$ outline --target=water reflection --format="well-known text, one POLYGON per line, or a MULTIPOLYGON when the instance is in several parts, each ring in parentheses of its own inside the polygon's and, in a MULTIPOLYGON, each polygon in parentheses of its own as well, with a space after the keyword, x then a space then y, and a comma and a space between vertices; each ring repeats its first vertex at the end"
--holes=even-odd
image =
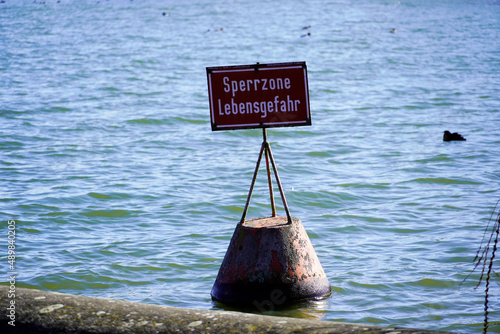
POLYGON ((214 301, 212 309, 217 310, 235 311, 249 313, 273 316, 278 316, 296 318, 314 320, 320 320, 324 319, 329 307, 329 298, 324 298, 326 299, 305 301, 278 307, 267 308, 267 309, 253 305, 230 305, 214 301))

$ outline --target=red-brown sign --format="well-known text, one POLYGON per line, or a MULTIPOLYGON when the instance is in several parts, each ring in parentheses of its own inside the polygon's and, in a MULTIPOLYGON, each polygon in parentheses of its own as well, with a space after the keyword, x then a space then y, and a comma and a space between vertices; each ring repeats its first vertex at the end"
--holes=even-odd
POLYGON ((212 131, 254 128, 261 128, 287 126, 300 126, 311 125, 307 75, 307 70, 305 62, 295 62, 291 63, 243 65, 239 66, 207 67, 207 75, 212 131))

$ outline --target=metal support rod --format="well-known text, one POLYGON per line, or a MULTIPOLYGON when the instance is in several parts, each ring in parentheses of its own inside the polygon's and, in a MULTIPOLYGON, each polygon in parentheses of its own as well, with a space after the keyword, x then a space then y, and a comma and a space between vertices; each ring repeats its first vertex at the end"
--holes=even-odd
POLYGON ((265 150, 266 166, 267 172, 270 197, 272 212, 272 217, 276 217, 276 209, 275 205, 273 189, 272 182, 270 167, 269 158, 269 151, 267 148, 268 145, 267 140, 266 128, 263 128, 264 143, 266 143, 267 144, 265 150))
POLYGON ((274 171, 276 180, 279 188, 280 194, 281 195, 285 211, 287 216, 288 222, 290 224, 292 223, 292 219, 289 210, 286 200, 285 196, 279 177, 278 172, 272 152, 269 144, 266 141, 267 150, 269 154, 274 171))
POLYGON ((263 152, 264 152, 265 146, 264 141, 261 146, 261 148, 257 162, 249 192, 244 210, 240 223, 244 223, 248 209, 253 191, 257 176, 263 152))

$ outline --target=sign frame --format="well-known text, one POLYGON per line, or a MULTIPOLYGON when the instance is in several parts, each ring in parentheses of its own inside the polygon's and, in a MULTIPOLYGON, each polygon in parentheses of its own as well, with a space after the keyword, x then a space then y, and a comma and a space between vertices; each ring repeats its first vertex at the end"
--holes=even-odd
POLYGON ((306 126, 312 125, 311 116, 306 62, 285 62, 279 63, 221 66, 207 67, 206 69, 212 131, 264 128, 281 127, 306 126), (286 77, 276 77, 282 74, 286 77))

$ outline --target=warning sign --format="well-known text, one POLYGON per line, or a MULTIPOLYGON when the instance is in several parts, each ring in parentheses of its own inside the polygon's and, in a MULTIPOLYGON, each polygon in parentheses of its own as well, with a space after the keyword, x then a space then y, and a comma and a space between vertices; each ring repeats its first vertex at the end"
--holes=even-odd
POLYGON ((305 62, 295 62, 291 63, 243 65, 239 66, 207 67, 207 75, 212 131, 258 128, 311 125, 308 88, 307 71, 305 62))

